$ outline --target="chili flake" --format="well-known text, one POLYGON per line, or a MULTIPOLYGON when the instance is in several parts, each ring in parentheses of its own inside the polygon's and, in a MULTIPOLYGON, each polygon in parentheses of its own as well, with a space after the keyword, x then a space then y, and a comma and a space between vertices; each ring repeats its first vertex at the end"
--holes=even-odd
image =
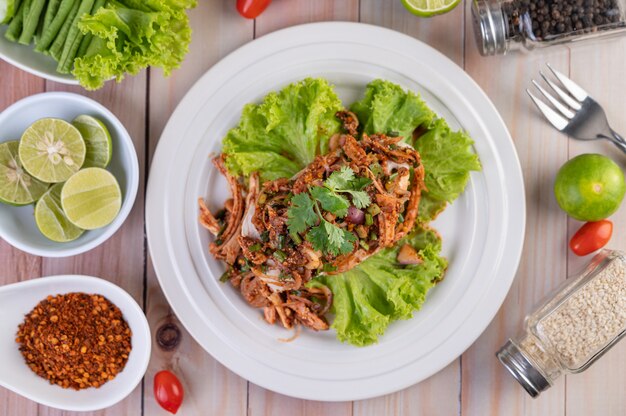
POLYGON ((31 370, 51 383, 59 386, 78 390, 93 387, 98 387, 112 379, 125 368, 131 349, 131 331, 119 308, 101 295, 80 293, 69 293, 55 296, 49 296, 43 300, 28 314, 18 329, 16 340, 20 345, 19 349, 31 370))

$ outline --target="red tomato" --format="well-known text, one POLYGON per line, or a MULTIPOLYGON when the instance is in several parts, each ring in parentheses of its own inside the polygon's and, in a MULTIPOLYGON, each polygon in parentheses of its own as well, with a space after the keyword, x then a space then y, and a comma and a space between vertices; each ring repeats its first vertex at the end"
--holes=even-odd
POLYGON ((260 15, 267 7, 271 2, 271 0, 237 0, 237 9, 242 16, 249 19, 254 19, 260 15))
POLYGON ((164 370, 157 373, 154 378, 154 393, 156 400, 162 408, 175 415, 182 403, 184 395, 184 393, 182 385, 178 378, 174 374, 169 371, 164 370))
POLYGON ((576 232, 570 241, 570 248, 577 256, 584 256, 593 252, 605 246, 611 238, 613 227, 612 221, 606 220, 601 220, 594 222, 587 222, 576 232))

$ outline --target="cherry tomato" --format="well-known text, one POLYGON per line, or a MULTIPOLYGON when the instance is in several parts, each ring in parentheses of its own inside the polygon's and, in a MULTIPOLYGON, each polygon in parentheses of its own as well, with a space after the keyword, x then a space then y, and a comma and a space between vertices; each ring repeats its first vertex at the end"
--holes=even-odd
POLYGON ((182 385, 178 378, 172 372, 165 370, 157 373, 154 378, 154 393, 156 400, 162 408, 175 415, 182 403, 184 397, 184 393, 182 385))
POLYGON ((271 2, 271 0, 237 0, 237 9, 242 16, 249 19, 254 19, 260 15, 267 7, 271 2))
POLYGON ((577 256, 584 256, 593 252, 605 246, 611 238, 613 227, 612 221, 606 220, 601 220, 594 222, 587 222, 576 232, 570 241, 570 248, 577 256))

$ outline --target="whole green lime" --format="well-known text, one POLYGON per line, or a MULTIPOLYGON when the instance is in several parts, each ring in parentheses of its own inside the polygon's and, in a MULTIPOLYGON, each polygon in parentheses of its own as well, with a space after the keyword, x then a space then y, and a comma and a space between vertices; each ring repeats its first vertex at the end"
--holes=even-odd
POLYGON ((626 185, 623 172, 617 164, 606 156, 595 154, 582 154, 570 160, 563 165, 556 176, 554 191, 559 206, 573 218, 582 221, 596 221, 606 218, 615 212, 619 207, 626 191, 626 185))

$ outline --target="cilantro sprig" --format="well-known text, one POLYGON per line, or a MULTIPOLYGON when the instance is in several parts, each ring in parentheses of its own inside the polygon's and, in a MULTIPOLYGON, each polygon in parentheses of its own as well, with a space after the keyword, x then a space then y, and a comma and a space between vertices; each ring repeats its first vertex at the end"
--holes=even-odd
POLYGON ((325 187, 331 191, 335 195, 339 196, 339 194, 344 193, 351 195, 353 204, 359 209, 363 209, 370 205, 371 201, 369 195, 363 189, 373 182, 369 178, 363 177, 357 177, 352 169, 348 166, 344 166, 338 171, 333 172, 325 182, 325 187))
POLYGON ((326 220, 320 211, 322 209, 340 218, 345 217, 351 204, 346 195, 350 195, 354 206, 360 209, 366 208, 371 202, 370 197, 364 189, 371 183, 370 179, 356 176, 353 170, 345 166, 338 171, 332 173, 326 180, 323 186, 310 186, 308 191, 292 196, 291 205, 287 212, 288 218, 287 223, 290 234, 293 235, 304 232, 310 228, 305 237, 312 245, 314 249, 333 255, 346 254, 352 251, 357 238, 354 234, 326 220))

